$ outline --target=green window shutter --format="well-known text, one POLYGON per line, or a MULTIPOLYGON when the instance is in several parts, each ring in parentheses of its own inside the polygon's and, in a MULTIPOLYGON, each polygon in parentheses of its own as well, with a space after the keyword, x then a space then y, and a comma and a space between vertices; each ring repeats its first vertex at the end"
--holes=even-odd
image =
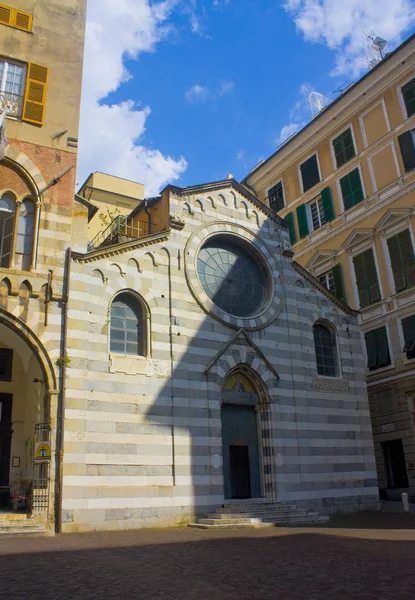
POLYGON ((404 166, 406 172, 411 170, 415 168, 415 145, 414 134, 411 130, 406 132, 398 137, 402 158, 404 166))
POLYGON ((351 191, 350 175, 348 174, 340 179, 340 184, 345 211, 349 209, 354 205, 353 200, 352 189, 351 191))
POLYGON ((296 210, 298 223, 299 233, 300 238, 303 238, 307 236, 309 232, 308 222, 307 215, 307 208, 306 204, 301 204, 303 205, 298 206, 296 210))
POLYGON ((379 300, 380 298, 380 291, 377 274, 373 251, 372 248, 353 258, 360 305, 363 308, 379 300))
POLYGON ((391 363, 386 327, 384 326, 365 334, 365 338, 368 360, 367 367, 372 370, 390 365, 391 363))
POLYGON ((294 244, 296 241, 296 234, 295 230, 294 217, 292 211, 285 216, 285 220, 287 221, 289 229, 289 232, 291 244, 294 244))
POLYGON ((376 368, 377 362, 377 352, 376 335, 375 331, 365 333, 365 339, 367 355, 368 360, 367 365, 368 369, 372 369, 376 368))
POLYGON ((364 199, 363 189, 361 181, 360 172, 358 168, 357 168, 352 171, 340 179, 340 184, 344 205, 345 210, 346 210, 359 203, 364 199))
POLYGON ((415 114, 415 78, 409 82, 402 87, 401 89, 405 104, 408 118, 414 114, 415 114))
POLYGON ((320 179, 317 160, 317 156, 315 154, 300 165, 301 176, 302 176, 303 189, 304 193, 318 183, 320 179))
POLYGON ((352 134, 350 127, 346 131, 333 140, 333 146, 335 154, 337 168, 341 167, 345 163, 355 156, 355 151, 352 134))
POLYGON ((322 190, 321 195, 323 207, 324 214, 326 222, 332 221, 335 217, 332 199, 331 190, 329 186, 322 190))
POLYGON ((380 367, 388 366, 390 363, 390 356, 388 342, 386 327, 383 327, 375 331, 377 339, 377 366, 380 367))
POLYGON ((341 264, 336 264, 332 269, 335 291, 335 295, 341 300, 345 303, 346 300, 343 281, 342 268, 341 264))
POLYGON ((414 250, 412 245, 412 241, 409 229, 406 229, 398 234, 402 256, 406 282, 406 287, 411 287, 415 285, 415 259, 414 250))
POLYGON ((403 350, 403 352, 410 353, 414 352, 415 348, 415 315, 402 319, 402 327, 405 343, 403 350))
POLYGON ((414 285, 415 285, 415 258, 409 229, 407 229, 392 237, 387 240, 392 269, 393 273, 396 293, 398 292, 414 285))
POLYGON ((364 196, 363 191, 360 174, 359 168, 352 170, 349 175, 350 179, 350 183, 353 197, 353 204, 355 205, 363 200, 364 196))

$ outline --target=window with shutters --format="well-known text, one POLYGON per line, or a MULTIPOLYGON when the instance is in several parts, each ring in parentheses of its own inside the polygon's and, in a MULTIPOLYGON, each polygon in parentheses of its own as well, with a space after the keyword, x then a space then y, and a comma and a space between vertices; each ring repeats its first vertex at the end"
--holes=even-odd
POLYGON ((35 205, 32 199, 28 198, 24 199, 22 203, 18 203, 15 195, 11 192, 5 192, 0 197, 0 267, 7 268, 16 268, 22 270, 29 270, 32 262, 35 220, 35 205))
POLYGON ((317 369, 318 376, 319 375, 331 377, 336 377, 336 365, 337 361, 336 350, 336 340, 335 333, 325 325, 320 323, 316 323, 313 328, 313 333, 315 349, 317 369))
POLYGON ((356 168, 346 175, 340 179, 340 184, 341 192, 343 200, 344 209, 347 210, 351 208, 360 202, 364 199, 364 195, 360 172, 359 168, 356 168))
POLYGON ((337 169, 343 165, 350 160, 356 155, 352 133, 351 128, 348 129, 335 138, 332 142, 336 163, 337 169))
POLYGON ((415 114, 415 78, 404 85, 401 89, 402 96, 407 114, 407 118, 408 118, 415 114))
POLYGON ((39 64, 31 63, 27 65, 13 61, 0 57, 0 112, 6 110, 7 116, 11 117, 20 118, 24 121, 39 125, 43 125, 47 93, 48 75, 48 68, 39 64))
POLYGON ((384 367, 389 366, 391 363, 387 331, 385 326, 366 333, 365 335, 365 339, 367 355, 367 368, 370 370, 375 370, 384 367))
POLYGON ((269 190, 268 195, 270 208, 276 212, 280 210, 284 207, 284 195, 282 181, 280 181, 269 190))
POLYGON ((302 182, 303 193, 310 189, 317 184, 320 180, 320 175, 317 157, 316 153, 300 165, 300 170, 302 182))
POLYGON ((313 231, 316 230, 326 223, 322 200, 321 196, 308 204, 308 208, 313 231))
POLYGON ((346 302, 343 280, 342 273, 342 268, 340 264, 337 264, 330 270, 322 274, 317 276, 318 280, 332 293, 338 298, 344 302, 346 302))
POLYGON ((144 356, 145 351, 143 317, 143 310, 139 301, 133 294, 126 292, 122 292, 116 296, 111 305, 110 314, 110 351, 115 353, 144 356))
POLYGON ((359 297, 360 307, 364 308, 380 300, 381 296, 373 249, 371 248, 352 258, 353 260, 354 268, 357 288, 359 297))
POLYGON ((407 172, 415 168, 415 128, 400 135, 398 138, 401 154, 405 171, 407 172))
POLYGON ((294 216, 292 212, 289 212, 284 218, 288 225, 289 232, 291 244, 294 244, 296 241, 296 233, 295 229, 294 216))
POLYGON ((15 8, 1 3, 0 6, 0 25, 5 25, 24 31, 31 32, 32 28, 32 24, 33 18, 32 14, 21 11, 15 8))
POLYGON ((6 110, 7 115, 13 117, 20 118, 22 114, 26 75, 26 66, 12 61, 0 58, 0 113, 6 110))
POLYGON ((412 315, 401 320, 403 334, 404 338, 404 342, 403 353, 406 353, 407 359, 415 359, 415 315, 412 315))
POLYGON ((318 276, 318 279, 330 292, 335 293, 335 287, 334 282, 333 271, 331 270, 318 276))
POLYGON ((396 292, 402 291, 415 285, 415 256, 410 231, 408 228, 393 236, 387 240, 391 266, 393 274, 395 287, 396 292))

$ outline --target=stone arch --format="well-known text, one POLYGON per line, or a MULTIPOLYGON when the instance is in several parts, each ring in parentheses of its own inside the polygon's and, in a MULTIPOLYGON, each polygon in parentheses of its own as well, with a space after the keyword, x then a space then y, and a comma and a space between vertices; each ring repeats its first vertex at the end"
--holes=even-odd
POLYGON ((130 258, 127 263, 127 267, 131 267, 136 269, 138 273, 142 273, 142 270, 138 261, 134 258, 130 258))
POLYGON ((98 269, 94 269, 93 271, 93 275, 101 280, 103 284, 106 284, 108 280, 107 279, 104 274, 102 270, 98 269))
POLYGON ((9 296, 10 296, 12 287, 11 284, 10 280, 6 277, 0 281, 0 308, 7 309, 9 296))
POLYGON ((3 325, 11 330, 21 338, 29 347, 33 352, 39 362, 44 380, 48 397, 52 394, 57 394, 57 381, 55 371, 51 360, 46 349, 38 337, 34 334, 32 330, 28 327, 18 318, 1 308, 0 309, 0 325, 3 325))
POLYGON ((153 267, 157 267, 158 265, 157 261, 156 260, 155 254, 151 252, 147 252, 143 255, 146 257, 149 257, 153 265, 153 267))
POLYGON ((222 201, 225 207, 226 206, 228 205, 226 198, 224 194, 218 194, 218 199, 219 197, 222 201))
POLYGON ((44 189, 47 185, 47 184, 36 164, 22 151, 11 144, 6 147, 6 155, 4 159, 5 164, 15 169, 28 179, 35 195, 38 200, 42 199, 43 203, 48 201, 48 191, 46 191, 42 194, 42 198, 40 198, 40 191, 44 189))
POLYGON ((184 202, 183 205, 183 210, 187 209, 188 214, 193 215, 194 213, 194 212, 193 208, 189 202, 184 202))
POLYGON ((116 268, 121 276, 122 277, 126 276, 125 275, 125 273, 122 268, 118 263, 113 263, 109 266, 116 268))
POLYGON ((258 212, 255 209, 254 211, 253 209, 252 214, 254 217, 256 221, 258 228, 260 227, 260 220, 258 212))
POLYGON ((108 349, 110 346, 110 329, 111 307, 112 304, 117 297, 122 294, 128 294, 135 298, 135 299, 140 305, 142 312, 144 324, 143 341, 143 354, 146 358, 150 358, 152 354, 151 341, 151 313, 149 305, 143 295, 131 288, 123 288, 117 290, 110 298, 108 305, 108 316, 107 320, 108 328, 108 349))
POLYGON ((212 198, 214 197, 208 196, 207 199, 211 204, 213 209, 216 209, 216 203, 214 199, 212 198))
POLYGON ((246 201, 242 200, 240 202, 240 206, 242 206, 244 208, 247 219, 250 219, 250 214, 248 205, 246 201))
POLYGON ((205 209, 204 205, 201 199, 199 199, 199 198, 195 200, 195 204, 198 204, 200 208, 201 212, 206 212, 205 209))

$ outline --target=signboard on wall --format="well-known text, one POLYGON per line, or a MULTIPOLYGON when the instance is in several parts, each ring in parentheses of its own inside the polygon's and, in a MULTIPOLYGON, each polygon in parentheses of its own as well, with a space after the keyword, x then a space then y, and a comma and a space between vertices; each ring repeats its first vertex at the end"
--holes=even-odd
POLYGON ((50 442, 48 441, 44 441, 42 442, 36 442, 35 447, 35 462, 49 461, 51 458, 51 449, 50 442))

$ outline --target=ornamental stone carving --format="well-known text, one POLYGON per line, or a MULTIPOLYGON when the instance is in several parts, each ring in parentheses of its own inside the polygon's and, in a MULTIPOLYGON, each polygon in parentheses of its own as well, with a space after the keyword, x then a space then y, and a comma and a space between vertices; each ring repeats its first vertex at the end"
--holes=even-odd
POLYGON ((347 393, 349 390, 349 382, 343 379, 322 377, 314 377, 312 385, 314 389, 321 391, 332 392, 342 392, 347 393))

